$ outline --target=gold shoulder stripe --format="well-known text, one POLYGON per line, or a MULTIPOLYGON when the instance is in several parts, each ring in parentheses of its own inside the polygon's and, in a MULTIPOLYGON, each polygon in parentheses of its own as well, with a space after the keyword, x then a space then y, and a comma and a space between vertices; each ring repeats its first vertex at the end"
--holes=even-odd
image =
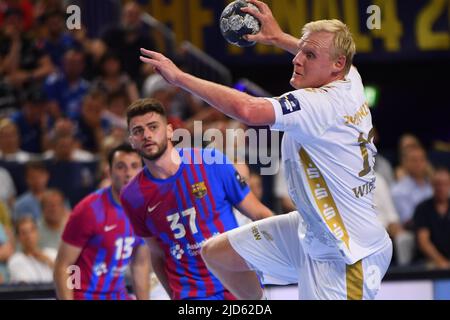
POLYGON ((319 169, 312 160, 305 150, 302 148, 299 153, 300 157, 309 185, 311 191, 321 215, 328 227, 338 239, 341 239, 349 249, 349 236, 335 202, 327 184, 319 169))

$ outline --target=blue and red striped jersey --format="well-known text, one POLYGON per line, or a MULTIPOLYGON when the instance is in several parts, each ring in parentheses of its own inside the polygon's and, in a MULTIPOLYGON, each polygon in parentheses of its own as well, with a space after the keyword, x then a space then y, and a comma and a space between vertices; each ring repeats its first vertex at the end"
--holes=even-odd
POLYGON ((122 190, 121 201, 137 235, 145 238, 154 237, 165 252, 166 262, 165 268, 173 295, 172 299, 201 299, 215 296, 224 299, 235 298, 228 292, 214 275, 210 273, 200 255, 200 248, 205 241, 213 236, 232 229, 238 226, 231 207, 241 203, 250 191, 248 186, 241 178, 230 161, 219 151, 212 149, 179 149, 182 161, 176 174, 169 178, 164 180, 154 178, 146 167, 122 190))
POLYGON ((142 238, 136 237, 131 224, 121 205, 114 200, 110 187, 98 191, 87 196, 76 206, 71 214, 62 236, 64 242, 83 249, 75 264, 79 267, 81 278, 81 289, 74 289, 74 298, 78 300, 126 300, 131 298, 127 293, 124 275, 134 250, 139 245, 145 245, 142 238))

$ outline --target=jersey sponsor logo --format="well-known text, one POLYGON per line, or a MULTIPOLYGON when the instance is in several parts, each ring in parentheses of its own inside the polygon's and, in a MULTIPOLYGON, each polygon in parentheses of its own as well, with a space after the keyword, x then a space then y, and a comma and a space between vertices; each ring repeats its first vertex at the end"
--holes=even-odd
POLYGON ((355 114, 356 115, 350 116, 344 116, 346 126, 347 125, 360 125, 365 118, 370 115, 370 111, 368 103, 366 102, 365 104, 361 106, 355 114))
POLYGON ((162 203, 160 202, 158 203, 154 206, 152 207, 148 207, 147 211, 149 212, 147 213, 151 213, 162 203))
POLYGON ((374 180, 367 183, 363 185, 352 189, 355 195, 358 199, 363 197, 371 193, 375 188, 375 178, 374 180))
POLYGON ((299 100, 292 94, 290 94, 277 98, 282 108, 283 115, 287 115, 301 110, 301 108, 299 100))
POLYGON ((236 171, 235 174, 236 178, 238 181, 242 189, 243 189, 248 186, 247 185, 247 184, 244 178, 236 171))
POLYGON ((112 225, 108 226, 105 226, 104 228, 104 232, 109 232, 113 230, 118 226, 116 225, 112 225))
POLYGON ((300 158, 311 192, 320 214, 331 232, 333 233, 336 238, 342 240, 349 249, 349 236, 339 212, 338 208, 326 182, 319 169, 307 153, 305 149, 302 148, 299 153, 300 158))
POLYGON ((255 239, 255 240, 260 241, 262 239, 261 236, 261 235, 257 227, 255 225, 251 230, 253 235, 255 239))
POLYGON ((365 273, 367 279, 366 284, 367 282, 367 287, 371 290, 378 291, 380 287, 382 278, 382 274, 380 269, 378 266, 374 265, 370 265, 365 271, 364 269, 364 275, 365 273))
POLYGON ((182 260, 181 259, 184 253, 184 250, 182 249, 180 244, 176 244, 170 248, 170 251, 173 257, 178 260, 182 260))
MULTIPOLYGON (((193 257, 199 256, 200 255, 200 251, 205 242, 210 238, 206 238, 208 239, 205 239, 200 242, 192 243, 188 243, 186 246, 187 254, 188 254, 193 257)), ((211 237, 211 238, 216 236, 220 234, 219 232, 215 232, 211 237)))
POLYGON ((197 198, 200 199, 204 197, 207 193, 207 189, 204 181, 196 183, 192 185, 191 186, 193 195, 197 198))
POLYGON ((270 241, 274 241, 274 240, 271 234, 264 230, 262 230, 261 233, 263 235, 266 240, 270 241))
POLYGON ((113 267, 111 270, 111 274, 112 272, 113 277, 119 277, 125 274, 126 271, 128 267, 128 264, 125 265, 113 267))
POLYGON ((99 277, 103 275, 108 273, 108 271, 107 264, 104 262, 102 262, 94 266, 93 270, 95 275, 99 277))

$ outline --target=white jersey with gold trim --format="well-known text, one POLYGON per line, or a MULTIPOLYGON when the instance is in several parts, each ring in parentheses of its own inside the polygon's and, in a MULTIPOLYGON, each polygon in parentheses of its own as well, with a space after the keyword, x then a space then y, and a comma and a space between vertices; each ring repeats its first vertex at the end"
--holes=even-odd
POLYGON ((352 264, 384 247, 389 240, 387 233, 376 217, 376 212, 373 205, 373 189, 375 188, 374 159, 376 148, 373 143, 373 129, 370 111, 364 95, 362 79, 353 66, 348 76, 344 80, 336 81, 318 89, 304 89, 293 91, 277 99, 268 99, 275 109, 276 120, 271 130, 285 131, 282 146, 282 156, 285 167, 285 174, 289 192, 303 220, 299 228, 299 236, 306 252, 315 260, 343 260, 348 264, 352 264))

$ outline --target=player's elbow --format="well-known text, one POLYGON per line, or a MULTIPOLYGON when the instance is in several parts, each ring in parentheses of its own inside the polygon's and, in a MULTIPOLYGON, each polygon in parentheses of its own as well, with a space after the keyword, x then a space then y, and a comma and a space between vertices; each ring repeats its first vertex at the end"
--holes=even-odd
POLYGON ((273 123, 273 116, 270 114, 272 113, 270 108, 268 108, 268 102, 261 98, 249 97, 249 98, 241 102, 238 106, 239 117, 242 122, 249 126, 254 126, 269 125, 273 123))
POLYGON ((264 206, 261 207, 263 207, 258 216, 257 219, 260 220, 268 218, 274 216, 273 212, 268 208, 264 206))
POLYGON ((250 97, 244 101, 242 101, 238 107, 238 110, 240 115, 241 121, 245 123, 247 125, 255 125, 255 113, 257 110, 258 105, 255 103, 254 98, 250 97))
POLYGON ((253 125, 252 120, 253 120, 251 116, 252 113, 249 106, 248 108, 248 105, 240 105, 238 106, 239 110, 239 120, 245 124, 251 126, 249 125, 253 125))

